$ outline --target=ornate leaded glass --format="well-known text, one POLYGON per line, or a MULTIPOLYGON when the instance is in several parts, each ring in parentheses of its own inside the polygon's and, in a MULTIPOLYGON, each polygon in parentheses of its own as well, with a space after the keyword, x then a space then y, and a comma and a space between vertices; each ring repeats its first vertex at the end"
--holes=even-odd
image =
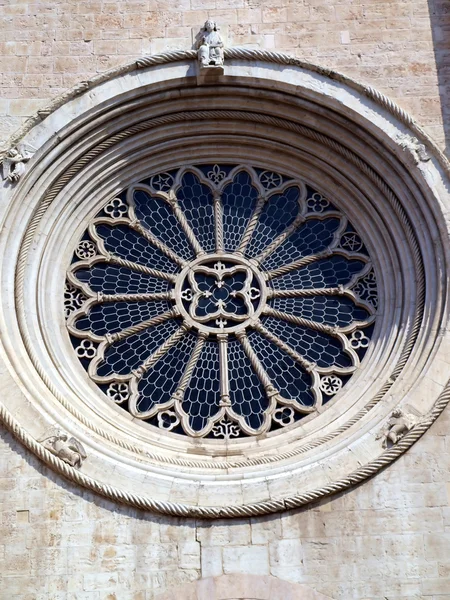
POLYGON ((167 431, 198 437, 233 439, 291 426, 306 416, 317 413, 336 395, 358 368, 370 342, 377 304, 375 274, 364 242, 345 216, 328 199, 302 182, 271 171, 244 166, 200 165, 159 173, 131 187, 107 203, 94 218, 76 247, 64 291, 67 324, 76 354, 89 375, 109 400, 129 411, 135 417, 167 431))

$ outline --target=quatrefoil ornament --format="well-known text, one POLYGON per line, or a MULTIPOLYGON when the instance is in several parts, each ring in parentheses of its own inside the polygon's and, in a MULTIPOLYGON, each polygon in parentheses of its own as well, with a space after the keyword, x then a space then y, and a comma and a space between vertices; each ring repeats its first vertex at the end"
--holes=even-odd
POLYGON ((194 321, 204 323, 215 320, 220 321, 222 329, 224 321, 241 322, 253 317, 255 311, 255 303, 261 296, 261 291, 253 285, 254 275, 248 266, 241 264, 227 266, 218 260, 211 266, 203 264, 197 265, 190 270, 188 277, 191 288, 183 290, 182 295, 183 300, 189 302, 189 314, 194 321))

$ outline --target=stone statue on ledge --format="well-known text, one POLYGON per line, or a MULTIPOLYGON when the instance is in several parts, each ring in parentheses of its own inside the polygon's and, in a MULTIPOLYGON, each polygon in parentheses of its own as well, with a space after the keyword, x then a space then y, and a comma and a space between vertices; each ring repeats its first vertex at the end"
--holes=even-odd
POLYGON ((214 69, 218 67, 223 71, 224 55, 223 48, 224 44, 220 35, 219 30, 220 29, 214 21, 208 19, 200 32, 198 44, 198 58, 201 69, 214 69))

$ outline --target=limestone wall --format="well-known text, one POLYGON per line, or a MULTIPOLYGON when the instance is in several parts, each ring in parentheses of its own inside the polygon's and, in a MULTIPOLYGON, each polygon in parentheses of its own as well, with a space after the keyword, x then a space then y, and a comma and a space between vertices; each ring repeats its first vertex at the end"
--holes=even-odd
MULTIPOLYGON (((0 600, 152 600, 170 588, 200 579, 232 574, 269 575, 306 586, 304 593, 316 591, 337 600, 450 600, 450 413, 448 409, 425 436, 395 464, 358 488, 309 508, 263 518, 224 522, 207 522, 158 517, 116 504, 63 481, 3 430, 0 451, 0 600)), ((141 55, 191 47, 196 31, 208 15, 220 22, 228 44, 283 51, 340 71, 381 90, 407 110, 445 149, 450 107, 450 9, 448 0, 358 0, 335 2, 322 0, 148 0, 140 2, 60 1, 28 3, 5 0, 0 7, 0 137, 3 141, 33 112, 76 83, 141 55)), ((195 598, 189 586, 185 598, 195 598)))
POLYGON ((4 0, 0 6, 0 114, 1 118, 0 139, 8 135, 28 116, 53 97, 81 81, 135 57, 167 50, 190 48, 200 25, 210 16, 221 24, 229 45, 276 49, 343 72, 376 87, 413 114, 438 141, 445 143, 443 116, 450 112, 450 100, 445 97, 450 80, 450 9, 447 0, 350 0, 209 0, 79 1, 25 2, 4 0))
MULTIPOLYGON (((232 521, 211 522, 159 517, 115 504, 67 483, 48 469, 4 431, 0 448, 1 461, 0 600, 152 600, 167 589, 204 577, 215 577, 226 574, 272 575, 294 583, 301 583, 336 600, 419 600, 450 600, 450 414, 448 410, 418 443, 392 466, 356 489, 307 509, 267 517, 232 521)), ((207 596, 201 600, 216 600, 207 596)))

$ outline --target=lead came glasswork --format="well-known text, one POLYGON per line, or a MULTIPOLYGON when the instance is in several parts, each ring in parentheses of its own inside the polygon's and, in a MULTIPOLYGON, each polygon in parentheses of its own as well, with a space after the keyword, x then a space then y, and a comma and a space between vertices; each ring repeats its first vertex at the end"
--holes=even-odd
POLYGON ((76 248, 67 279, 64 300, 68 328, 76 353, 87 372, 108 400, 161 430, 197 437, 229 440, 293 426, 305 416, 317 413, 334 395, 342 392, 369 347, 377 306, 376 276, 362 238, 345 217, 329 200, 303 183, 268 169, 214 164, 185 167, 155 174, 108 201, 90 224, 76 248))

